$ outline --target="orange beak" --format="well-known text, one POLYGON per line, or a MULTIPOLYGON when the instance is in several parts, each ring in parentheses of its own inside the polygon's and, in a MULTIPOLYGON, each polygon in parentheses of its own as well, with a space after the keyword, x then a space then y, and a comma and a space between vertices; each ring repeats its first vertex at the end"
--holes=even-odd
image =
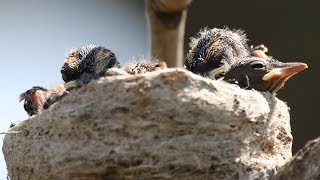
POLYGON ((263 82, 264 81, 268 81, 270 84, 270 89, 269 91, 273 94, 277 92, 283 86, 287 80, 296 74, 309 67, 304 63, 282 63, 278 65, 268 73, 262 77, 263 82))

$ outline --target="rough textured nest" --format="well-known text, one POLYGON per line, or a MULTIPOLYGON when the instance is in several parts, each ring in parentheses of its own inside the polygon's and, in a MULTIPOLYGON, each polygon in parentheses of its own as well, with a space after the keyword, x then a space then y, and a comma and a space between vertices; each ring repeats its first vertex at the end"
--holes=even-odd
POLYGON ((309 141, 302 149, 298 151, 291 161, 281 168, 281 170, 275 175, 277 176, 272 177, 272 180, 288 180, 286 179, 293 180, 319 180, 320 178, 320 137, 317 138, 309 141))
POLYGON ((238 178, 242 179, 269 178, 292 157, 291 148, 292 138, 290 130, 289 115, 287 105, 269 93, 263 93, 252 90, 244 90, 221 81, 211 80, 204 78, 182 69, 168 69, 136 76, 108 77, 93 81, 81 88, 74 90, 61 101, 39 115, 16 124, 10 131, 22 131, 17 134, 6 134, 4 141, 3 150, 9 175, 13 179, 70 179, 74 178, 91 179, 122 178, 130 179, 143 178, 198 178, 231 179, 238 178))

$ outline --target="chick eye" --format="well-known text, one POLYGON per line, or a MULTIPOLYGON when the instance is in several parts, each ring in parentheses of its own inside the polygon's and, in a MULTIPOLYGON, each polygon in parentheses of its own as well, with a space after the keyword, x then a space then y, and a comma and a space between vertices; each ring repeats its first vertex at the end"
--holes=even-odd
POLYGON ((264 70, 265 68, 264 64, 260 63, 256 63, 258 62, 251 64, 251 67, 255 70, 264 70))

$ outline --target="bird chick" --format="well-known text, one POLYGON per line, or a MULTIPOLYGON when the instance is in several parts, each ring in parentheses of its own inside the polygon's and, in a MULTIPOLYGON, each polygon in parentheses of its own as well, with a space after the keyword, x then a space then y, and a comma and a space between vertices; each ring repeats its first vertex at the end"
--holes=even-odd
POLYGON ((25 110, 28 114, 30 116, 38 114, 44 109, 46 109, 54 103, 60 100, 67 94, 68 94, 68 90, 67 92, 63 84, 58 84, 51 89, 47 89, 39 86, 35 86, 21 94, 20 97, 20 103, 23 99, 24 101, 24 108, 25 110))
POLYGON ((277 92, 284 85, 287 80, 296 74, 303 70, 307 68, 307 64, 298 62, 290 63, 285 63, 277 61, 272 61, 256 57, 249 57, 232 65, 229 70, 225 74, 223 80, 231 83, 238 84, 241 88, 250 89, 254 89, 260 91, 268 91, 273 94, 277 92))
POLYGON ((24 101, 24 108, 25 110, 28 114, 30 116, 37 114, 43 110, 43 106, 46 101, 46 94, 48 91, 48 90, 42 87, 38 86, 35 86, 30 89, 26 91, 19 96, 19 99, 20 103, 23 99, 24 101))
POLYGON ((236 62, 240 58, 246 57, 250 55, 250 52, 247 44, 247 40, 246 36, 243 31, 237 30, 221 29, 215 28, 210 30, 206 29, 200 31, 197 37, 191 38, 190 49, 185 60, 185 67, 192 72, 199 75, 207 77, 215 78, 215 76, 220 77, 220 74, 224 72, 227 68, 227 67, 236 62))
POLYGON ((78 49, 74 50, 69 53, 61 70, 62 78, 65 82, 69 82, 70 81, 79 79, 84 74, 96 74, 108 68, 111 68, 119 65, 119 63, 116 58, 114 53, 107 49, 101 46, 97 45, 90 44, 82 47, 78 49))
POLYGON ((156 71, 162 69, 167 68, 167 66, 166 62, 160 60, 156 60, 153 62, 149 62, 145 61, 135 62, 133 61, 126 64, 120 69, 122 69, 126 72, 133 75, 149 72, 156 71))
POLYGON ((110 68, 95 74, 90 74, 86 73, 82 75, 82 77, 76 80, 65 83, 65 87, 69 90, 70 89, 77 88, 81 87, 89 82, 94 79, 98 79, 102 77, 113 76, 120 76, 135 75, 158 70, 162 69, 167 68, 167 66, 165 62, 160 60, 156 60, 153 62, 149 62, 145 61, 135 62, 134 61, 126 63, 123 67, 117 68, 110 68))
POLYGON ((59 101, 68 94, 69 94, 69 90, 68 92, 64 85, 65 84, 60 84, 56 85, 50 89, 49 90, 46 94, 46 102, 44 104, 44 109, 48 109, 51 105, 58 101, 59 101))

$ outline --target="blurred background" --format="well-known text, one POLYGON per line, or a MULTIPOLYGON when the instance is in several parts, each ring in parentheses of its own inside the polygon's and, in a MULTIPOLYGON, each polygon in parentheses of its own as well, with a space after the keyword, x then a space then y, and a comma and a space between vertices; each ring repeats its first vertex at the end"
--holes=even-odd
MULTIPOLYGON (((134 59, 138 59, 150 56, 150 47, 147 21, 144 10, 143 0, 70 0, 66 1, 34 0, 25 1, 21 0, 0 0, 0 61, 2 65, 0 76, 2 77, 0 110, 1 114, 0 121, 0 132, 6 131, 11 123, 29 118, 23 109, 23 103, 18 102, 18 95, 36 84, 48 88, 61 82, 60 68, 69 49, 76 48, 91 43, 99 44, 111 49, 122 63, 134 59)), ((281 1, 271 0, 266 2, 258 1, 223 1, 195 0, 190 7, 186 26, 185 53, 188 49, 189 38, 195 35, 202 27, 225 27, 243 29, 250 40, 249 44, 255 45, 264 44, 269 48, 269 54, 282 61, 299 61, 307 63, 309 68, 291 79, 278 94, 278 98, 285 101, 291 109, 292 132, 294 137, 293 151, 295 152, 309 140, 320 135, 320 118, 317 117, 318 103, 320 99, 319 74, 320 63, 317 49, 320 41, 320 22, 319 3, 313 0, 298 1, 286 0, 281 1)), ((0 153, 0 179, 6 179, 6 168, 2 153, 0 153)), ((0 135, 1 139, 1 148, 4 135, 0 135)))
MULTIPOLYGON (((144 56, 149 56, 149 50, 147 28, 144 10, 144 2, 141 0, 70 0, 66 1, 62 0, 55 1, 49 0, 0 0, 0 60, 2 67, 0 73, 0 77, 2 77, 0 110, 1 114, 0 121, 0 132, 6 131, 11 123, 23 120, 29 118, 23 107, 23 102, 19 103, 19 94, 36 85, 42 86, 48 88, 62 82, 60 70, 68 51, 73 48, 77 48, 90 43, 102 45, 113 51, 121 62, 125 62, 129 59, 138 59, 144 56)), ((6 167, 1 150, 0 157, 0 179, 6 179, 6 167)), ((0 135, 1 140, 0 144, 2 149, 2 142, 4 135, 0 135)))
POLYGON ((320 118, 317 113, 319 109, 320 95, 320 58, 319 54, 320 40, 320 13, 319 9, 320 5, 319 1, 309 0, 300 1, 298 0, 285 0, 279 1, 275 0, 263 1, 237 1, 195 0, 189 9, 186 27, 186 36, 185 48, 187 52, 189 42, 188 37, 194 36, 202 27, 225 27, 243 29, 246 33, 249 40, 248 45, 255 45, 263 44, 269 48, 268 54, 281 61, 288 62, 303 62, 308 64, 309 68, 295 76, 286 83, 284 88, 278 91, 277 97, 286 102, 290 108, 291 124, 291 128, 293 136, 293 151, 294 153, 300 148, 309 140, 314 138, 320 136, 320 118))

